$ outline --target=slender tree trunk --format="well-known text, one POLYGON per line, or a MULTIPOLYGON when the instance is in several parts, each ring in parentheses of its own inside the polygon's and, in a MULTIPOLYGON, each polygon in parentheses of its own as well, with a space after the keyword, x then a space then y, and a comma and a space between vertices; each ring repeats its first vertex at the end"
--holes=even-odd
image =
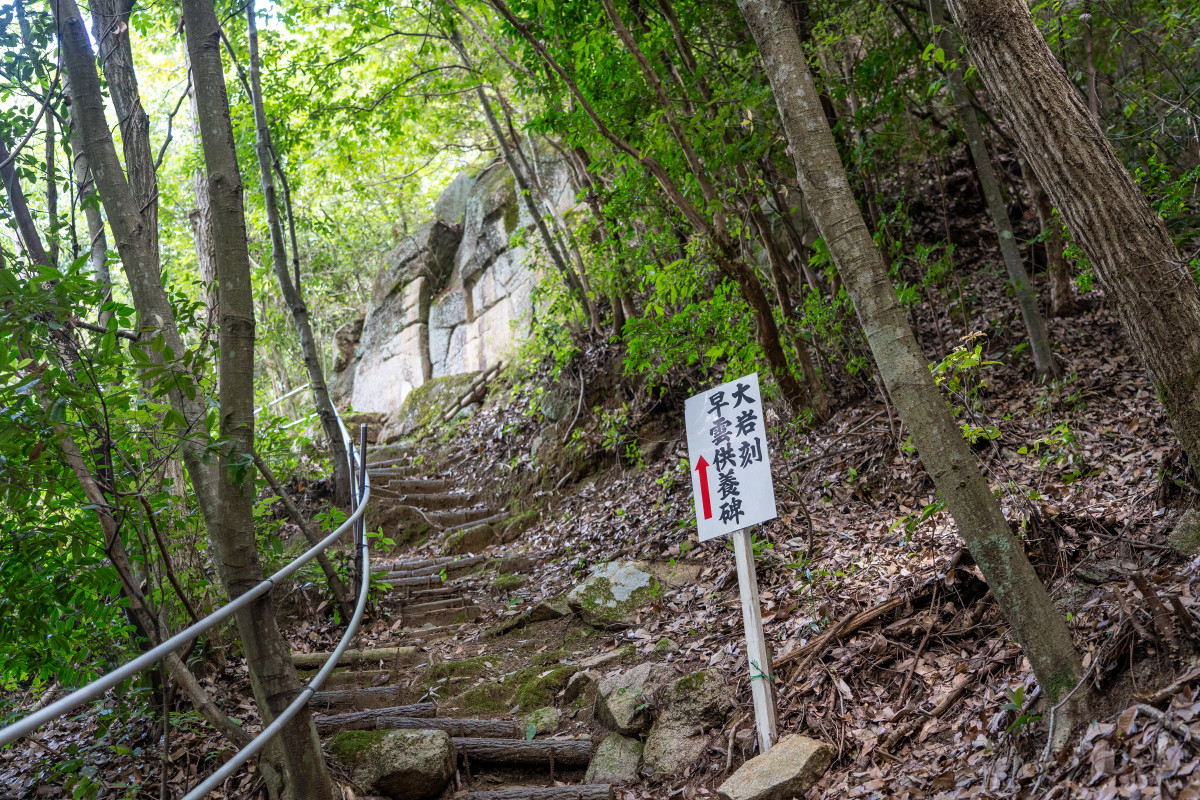
MULTIPOLYGON (((253 468, 254 408, 253 388, 255 321, 240 177, 220 49, 220 29, 211 0, 184 0, 183 13, 188 32, 187 43, 192 63, 202 144, 212 206, 220 311, 220 439, 226 444, 218 454, 217 488, 218 510, 211 532, 217 566, 231 600, 263 580, 263 572, 257 550, 253 511, 255 497, 253 468)), ((288 704, 302 685, 292 664, 289 649, 278 628, 272 596, 268 594, 235 615, 247 661, 255 698, 265 723, 270 723, 288 704)), ((305 707, 285 726, 265 756, 281 768, 285 796, 310 800, 330 800, 332 785, 309 709, 305 707)))
POLYGON ((57 183, 58 179, 56 165, 56 139, 55 118, 52 113, 47 113, 45 117, 45 158, 46 166, 45 189, 47 217, 49 229, 49 257, 52 265, 58 265, 59 253, 57 222, 58 213, 57 206, 58 196, 57 183))
POLYGON ((1078 307, 1073 290, 1069 267, 1065 254, 1065 244, 1060 223, 1054 218, 1054 211, 1049 198, 1024 158, 1020 162, 1023 175, 1038 217, 1046 254, 1050 307, 1051 313, 1057 316, 1068 316, 1076 312, 1078 307))
POLYGON ((1099 101, 1097 87, 1097 74, 1094 57, 1094 43, 1091 19, 1092 19, 1092 5, 1091 0, 1085 0, 1081 17, 1084 24, 1083 44, 1088 108, 1093 117, 1099 119, 1099 101))
MULTIPOLYGON (((58 0, 50 4, 58 22, 64 64, 72 95, 72 114, 79 127, 78 143, 84 151, 125 271, 129 290, 139 314, 139 329, 147 341, 160 334, 170 351, 180 357, 186 350, 162 281, 158 247, 155 177, 143 174, 147 163, 153 171, 153 160, 149 153, 149 140, 135 124, 130 126, 129 137, 122 137, 127 152, 133 149, 134 161, 127 173, 118 158, 105 113, 105 105, 91 43, 75 0, 58 0)), ((181 439, 185 463, 207 525, 216 506, 213 468, 207 461, 207 408, 197 392, 190 396, 178 388, 167 393, 171 405, 184 418, 188 429, 181 439)), ((108 80, 112 95, 137 91, 136 80, 131 71, 108 80)), ((196 382, 177 360, 167 366, 176 376, 176 384, 196 382)), ((152 364, 165 363, 160 353, 146 350, 152 364)), ((119 60, 120 47, 116 47, 114 60, 119 60)))
POLYGON ((949 0, 986 87, 1017 140, 1022 153, 1076 242, 1080 244, 1146 368, 1196 474, 1200 474, 1200 290, 1163 223, 1110 147, 1097 122, 1050 51, 1022 0, 949 0))
MULTIPOLYGON (((963 70, 957 62, 946 72, 956 115, 967 137, 972 158, 993 223, 996 228, 1002 257, 1017 300, 1034 358, 1035 368, 1039 377, 1056 376, 1059 371, 1053 355, 1046 325, 1038 306, 1037 298, 1022 260, 1003 196, 963 78, 963 70)), ((943 9, 941 0, 932 0, 933 23, 941 28, 940 45, 949 59, 955 51, 953 39, 948 28, 942 25, 943 9)))
MULTIPOLYGON (((107 238, 101 213, 95 198, 95 185, 82 143, 78 140, 79 132, 72 105, 68 107, 68 120, 71 154, 79 204, 82 208, 87 225, 89 241, 89 263, 98 285, 102 287, 102 304, 111 299, 111 278, 107 264, 107 238)), ((109 315, 101 311, 99 318, 100 325, 106 325, 109 315)), ((72 95, 68 81, 64 91, 68 97, 72 95)))
POLYGON ((255 122, 257 156, 266 214, 271 241, 273 266, 296 330, 315 405, 327 443, 333 466, 334 500, 340 507, 349 508, 351 500, 351 480, 348 456, 335 409, 328 392, 319 350, 310 324, 308 309, 299 285, 290 273, 272 167, 272 143, 262 95, 255 8, 254 0, 249 0, 246 7, 249 47, 249 78, 255 122))
MULTIPOLYGON (((218 317, 215 251, 213 239, 211 202, 208 193, 207 179, 203 167, 196 167, 191 174, 195 207, 188 213, 200 277, 205 288, 204 297, 209 327, 215 327, 218 317)), ((196 105, 195 83, 193 77, 188 89, 188 94, 193 140, 200 147, 199 112, 196 105)), ((185 64, 190 75, 192 70, 186 42, 187 30, 183 26, 185 64)))
MULTIPOLYGON (((890 278, 856 204, 823 113, 796 30, 782 0, 739 0, 739 6, 758 45, 791 148, 804 196, 854 304, 888 392, 912 436, 922 460, 1026 654, 1049 701, 1055 703, 1077 684, 1083 671, 1066 627, 1009 527, 992 492, 935 383, 897 299, 890 278)), ((1066 731, 1083 718, 1084 706, 1078 702, 1059 717, 1066 731)))

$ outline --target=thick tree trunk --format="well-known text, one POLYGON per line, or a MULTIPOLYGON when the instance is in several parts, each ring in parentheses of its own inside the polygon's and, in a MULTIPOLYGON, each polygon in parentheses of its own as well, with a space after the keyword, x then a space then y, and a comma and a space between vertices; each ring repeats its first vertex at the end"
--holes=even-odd
POLYGON ((1195 472, 1200 473, 1200 289, 1171 239, 1164 224, 1112 150, 1095 119, 1042 38, 1024 2, 1017 0, 949 0, 949 6, 960 26, 985 85, 1003 115, 1023 154, 1074 238, 1083 249, 1147 370, 1195 472))
POLYGON ((1046 255, 1050 310, 1056 316, 1068 316, 1079 310, 1073 289, 1069 266, 1065 254, 1065 244, 1060 222, 1054 218, 1054 211, 1048 196, 1029 167, 1028 162, 1022 158, 1021 163, 1022 174, 1038 217, 1046 255))
MULTIPOLYGON (((946 71, 956 116, 966 135, 971 155, 993 223, 997 230, 999 244, 1003 260, 1018 303, 1034 359, 1035 368, 1039 377, 1056 376, 1059 372, 1053 355, 1046 325, 1038 306, 1037 298, 1022 260, 1003 196, 963 77, 963 71, 956 58, 953 67, 946 71)), ((942 0, 933 0, 932 12, 934 24, 941 27, 940 44, 947 56, 955 51, 953 38, 948 28, 942 25, 943 11, 942 0)))
MULTIPOLYGON (((219 572, 231 600, 256 585, 264 577, 257 550, 253 511, 255 495, 252 464, 254 411, 253 392, 255 324, 240 176, 221 57, 219 25, 210 0, 184 0, 183 12, 188 32, 187 43, 193 67, 197 106, 212 208, 219 297, 220 440, 227 444, 219 451, 217 478, 218 510, 210 530, 219 572)), ((273 601, 269 593, 235 616, 249 669, 254 694, 265 724, 275 718, 302 688, 287 646, 277 626, 273 601)), ((266 752, 266 757, 281 767, 285 796, 313 800, 330 800, 332 787, 310 711, 306 707, 289 722, 266 752)))
POLYGON ((271 138, 262 95, 254 0, 249 0, 246 8, 249 46, 249 78, 255 122, 257 157, 264 198, 264 204, 272 246, 272 259, 283 297, 291 315, 297 334, 314 404, 324 432, 333 466, 334 500, 337 505, 348 509, 351 501, 351 476, 347 451, 335 409, 327 388, 321 357, 309 319, 309 312, 299 284, 290 273, 272 167, 273 156, 271 138))
MULTIPOLYGON (((1063 618, 1058 614, 1003 515, 929 370, 897 299, 891 280, 855 203, 806 62, 805 54, 783 0, 739 0, 739 5, 759 47, 797 167, 801 189, 855 307, 887 389, 915 443, 923 463, 944 500, 990 588, 1024 650, 1049 701, 1058 702, 1081 678, 1082 668, 1063 618)), ((1083 719, 1079 713, 1059 715, 1070 724, 1083 719)))

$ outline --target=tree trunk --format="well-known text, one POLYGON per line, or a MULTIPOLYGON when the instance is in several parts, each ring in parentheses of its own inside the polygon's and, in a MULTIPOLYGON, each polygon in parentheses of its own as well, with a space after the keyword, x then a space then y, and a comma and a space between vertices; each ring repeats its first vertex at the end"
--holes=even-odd
POLYGON ((1087 101, 1089 111, 1093 117, 1099 119, 1099 101, 1097 87, 1097 74, 1094 57, 1094 40, 1091 22, 1092 14, 1092 4, 1090 0, 1085 0, 1081 20, 1084 24, 1083 38, 1087 101))
MULTIPOLYGON (((69 137, 78 202, 82 208, 87 225, 89 241, 89 263, 98 285, 102 287, 102 304, 111 299, 111 278, 107 264, 107 239, 103 221, 97 202, 89 202, 95 193, 95 186, 85 151, 78 138, 80 134, 73 107, 68 105, 68 118, 69 137)), ((100 325, 107 325, 108 314, 101 312, 99 318, 100 325)), ((69 98, 72 94, 69 84, 66 80, 64 92, 69 98)))
POLYGON ((1147 370, 1195 472, 1200 475, 1200 290, 1162 222, 1114 153, 1102 131, 1038 31, 1027 7, 1019 0, 949 0, 951 10, 960 25, 984 83, 1005 118, 1030 166, 1072 235, 1084 251, 1147 370))
MULTIPOLYGON (((238 167, 221 56, 219 24, 209 0, 184 0, 183 12, 188 32, 187 43, 193 68, 204 158, 212 206, 219 300, 220 439, 227 444, 219 450, 217 476, 217 513, 210 531, 218 570, 231 600, 254 586, 264 577, 257 550, 253 513, 255 496, 252 464, 254 408, 253 388, 255 324, 240 175, 238 167)), ((235 615, 249 669, 253 690, 264 724, 271 722, 302 688, 286 643, 277 627, 272 596, 268 594, 235 615)), ((264 754, 282 770, 285 797, 330 800, 332 787, 310 711, 306 706, 288 723, 264 754)))
POLYGON ((1023 175, 1039 220, 1046 256, 1050 306, 1051 313, 1057 316, 1068 316, 1078 311, 1078 304, 1074 295, 1069 267, 1065 254, 1065 245, 1060 222, 1055 218, 1050 199, 1023 157, 1020 161, 1023 175))
POLYGON ((249 0, 246 8, 249 46, 249 79, 255 122, 257 157, 263 191, 265 209, 272 246, 272 259, 283 297, 291 315, 297 334, 317 413, 322 425, 333 467, 334 502, 343 508, 349 509, 351 498, 351 477, 348 455, 336 412, 328 392, 319 350, 310 324, 308 309, 299 284, 290 273, 272 167, 272 142, 262 94, 254 0, 249 0))
MULTIPOLYGON (((1003 515, 929 370, 897 299, 893 285, 857 207, 819 101, 796 30, 782 0, 739 0, 739 5, 758 46, 793 154, 801 189, 855 307, 887 389, 916 445, 924 466, 932 478, 1030 662, 1049 702, 1056 702, 1078 683, 1083 671, 1063 618, 1058 614, 1003 515)), ((1060 717, 1067 731, 1083 717, 1084 705, 1078 703, 1060 717)))
MULTIPOLYGON (((209 326, 215 327, 218 317, 215 254, 215 246, 213 242, 211 202, 208 193, 207 180, 203 168, 198 167, 193 170, 192 179, 195 208, 188 213, 200 277, 205 288, 204 297, 209 326)), ((196 105, 195 83, 193 77, 188 88, 188 93, 193 139, 197 147, 200 148, 199 112, 196 105)), ((192 69, 186 41, 187 32, 185 26, 182 30, 184 38, 184 61, 190 75, 192 69)))
MULTIPOLYGON (((180 358, 186 350, 162 281, 158 247, 156 200, 155 179, 145 174, 146 163, 153 168, 148 139, 137 126, 131 124, 128 138, 123 137, 124 148, 134 156, 127 182, 125 170, 117 157, 113 139, 105 114, 105 105, 91 43, 75 0, 58 0, 50 5, 58 23, 64 64, 72 95, 72 116, 79 128, 78 143, 84 152, 104 208, 139 317, 139 330, 146 341, 160 334, 170 351, 180 358), (150 200, 137 199, 151 190, 150 200)), ((213 468, 207 461, 207 408, 198 393, 190 397, 177 387, 167 394, 172 407, 183 416, 189 432, 182 437, 182 449, 191 482, 208 525, 216 503, 213 468)), ((113 95, 137 91, 136 80, 131 70, 118 69, 108 84, 113 95)), ((177 384, 196 384, 185 368, 178 361, 168 364, 177 384)), ((159 353, 146 349, 152 364, 161 364, 165 361, 159 353)), ((114 61, 121 61, 121 47, 114 48, 114 61)))
MULTIPOLYGON (((955 113, 966 134, 972 158, 993 223, 996 227, 1003 260, 1017 300, 1032 351, 1036 371, 1039 377, 1056 376, 1059 372, 1051 348, 1048 332, 1032 286, 1022 261, 1004 199, 963 78, 963 71, 956 58, 954 65, 946 71, 955 113)), ((940 45, 949 59, 954 51, 953 39, 948 28, 942 25, 943 9, 942 0, 933 0, 932 11, 934 25, 940 27, 940 45)))

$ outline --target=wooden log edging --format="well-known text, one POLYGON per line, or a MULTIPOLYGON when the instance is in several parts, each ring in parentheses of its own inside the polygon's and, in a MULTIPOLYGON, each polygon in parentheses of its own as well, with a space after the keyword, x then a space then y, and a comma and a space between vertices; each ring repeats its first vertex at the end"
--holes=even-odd
POLYGON ((591 740, 560 739, 522 740, 486 738, 453 737, 452 742, 456 752, 473 761, 511 765, 518 765, 566 767, 586 767, 590 762, 592 747, 591 740))
POLYGON ((515 721, 425 717, 417 717, 394 714, 391 709, 379 709, 370 711, 315 717, 316 725, 319 734, 325 735, 354 730, 443 730, 453 737, 479 737, 493 739, 515 739, 521 736, 520 725, 515 721))
MULTIPOLYGON (((395 666, 410 663, 417 655, 416 647, 404 646, 402 647, 380 648, 361 650, 348 650, 344 652, 338 663, 345 666, 376 661, 385 661, 390 662, 395 666)), ((292 663, 298 669, 319 669, 325 664, 331 654, 327 652, 318 652, 314 653, 291 653, 292 663)))
POLYGON ((464 800, 612 800, 613 792, 611 784, 581 784, 583 785, 548 787, 511 787, 502 789, 471 792, 464 796, 464 800))
POLYGON ((475 565, 484 561, 485 556, 470 556, 465 558, 451 559, 437 563, 418 567, 392 570, 385 575, 384 580, 388 580, 426 576, 435 576, 444 570, 448 575, 475 565))
POLYGON ((413 716, 433 716, 437 713, 435 703, 421 703, 405 706, 395 706, 394 701, 401 699, 402 687, 398 685, 386 685, 384 686, 315 692, 310 703, 315 709, 324 710, 350 707, 361 703, 370 708, 393 708, 398 715, 413 716))

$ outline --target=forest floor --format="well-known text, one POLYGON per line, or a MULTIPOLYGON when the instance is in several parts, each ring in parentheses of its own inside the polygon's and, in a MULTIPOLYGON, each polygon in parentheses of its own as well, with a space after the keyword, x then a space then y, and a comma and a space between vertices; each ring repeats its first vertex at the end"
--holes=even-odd
MULTIPOLYGON (((779 518, 758 531, 757 564, 766 633, 776 657, 792 658, 774 671, 781 733, 805 733, 835 746, 835 762, 808 798, 1200 798, 1200 685, 1194 617, 1200 612, 1200 560, 1181 557, 1166 542, 1175 522, 1198 500, 1191 475, 1144 373, 1096 292, 1079 315, 1048 321, 1066 378, 1038 386, 1020 349, 1020 320, 997 269, 981 269, 968 277, 979 298, 971 325, 993 365, 984 367, 970 422, 999 431, 975 446, 1009 519, 1071 628, 1092 688, 1092 722, 1059 757, 1043 755, 1048 711, 1025 661, 946 511, 937 510, 933 488, 894 413, 877 393, 844 405, 826 422, 808 430, 780 422, 780 407, 767 412, 779 518)), ((401 639, 393 597, 382 596, 354 647, 417 643, 423 663, 390 678, 411 702, 436 698, 440 711, 499 718, 530 709, 487 694, 502 676, 550 671, 611 650, 608 672, 646 660, 665 661, 681 675, 703 667, 718 670, 735 694, 738 709, 712 737, 706 755, 680 775, 650 776, 617 792, 623 799, 712 796, 723 779, 754 753, 749 681, 732 553, 723 540, 696 544, 682 424, 682 400, 701 379, 693 375, 664 395, 646 396, 619 375, 619 356, 611 346, 596 344, 546 388, 496 390, 481 410, 442 435, 417 443, 429 468, 523 516, 523 530, 486 551, 491 560, 474 575, 479 616, 441 637, 401 639), (624 630, 597 630, 567 616, 496 635, 494 626, 570 589, 598 564, 622 558, 689 566, 694 580, 662 590, 624 630), (628 409, 617 447, 601 448, 600 419, 587 408, 628 409), (553 391, 569 400, 553 422, 542 414, 553 391), (562 447, 575 425, 585 432, 582 451, 562 447), (639 458, 620 457, 629 441, 639 445, 639 458)), ((134 698, 114 698, 102 707, 57 723, 0 754, 0 798, 59 797, 64 781, 85 768, 102 798, 177 796, 215 764, 224 745, 186 716, 177 716, 165 745, 158 716, 130 717, 97 745, 89 744, 134 698)), ((299 587, 282 600, 283 624, 295 651, 326 651, 341 635, 314 587, 299 587)), ((257 725, 243 664, 235 658, 209 670, 202 683, 250 729, 257 725)), ((539 701, 562 707, 561 733, 598 738, 605 732, 589 711, 564 702, 561 685, 543 683, 539 701)), ((927 308, 916 315, 927 353, 968 333, 954 313, 934 322, 927 308)), ((411 559, 442 555, 437 535, 398 546, 388 557, 411 559)), ((250 797, 262 788, 252 771, 227 782, 225 797, 250 797)))

